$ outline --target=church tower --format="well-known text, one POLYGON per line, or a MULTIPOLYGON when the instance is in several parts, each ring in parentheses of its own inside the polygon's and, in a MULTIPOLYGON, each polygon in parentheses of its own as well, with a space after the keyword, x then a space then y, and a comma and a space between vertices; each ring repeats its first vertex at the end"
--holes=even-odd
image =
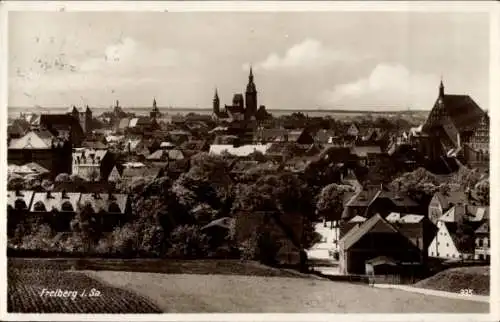
POLYGON ((215 115, 219 115, 220 109, 220 102, 218 94, 217 89, 215 89, 215 92, 213 100, 213 111, 215 115))
POLYGON ((255 117, 257 110, 257 94, 256 87, 254 83, 254 78, 252 68, 250 65, 250 69, 246 91, 245 100, 246 106, 245 115, 247 119, 250 119, 251 117, 255 117))
POLYGON ((151 112, 150 113, 150 117, 153 119, 159 118, 160 116, 160 112, 157 106, 156 100, 154 97, 153 102, 153 108, 151 112))

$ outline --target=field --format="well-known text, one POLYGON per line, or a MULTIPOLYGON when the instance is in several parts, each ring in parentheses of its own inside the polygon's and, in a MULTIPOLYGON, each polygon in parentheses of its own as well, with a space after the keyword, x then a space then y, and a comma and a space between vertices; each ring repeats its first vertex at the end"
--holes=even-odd
POLYGON ((431 277, 421 281, 415 284, 416 287, 432 289, 457 293, 462 290, 469 289, 475 294, 480 295, 489 295, 490 281, 490 266, 474 266, 470 267, 452 268, 441 272, 431 277))
POLYGON ((106 285, 81 273, 44 269, 24 269, 8 268, 8 312, 15 313, 161 313, 159 308, 145 298, 128 291, 106 285), (68 297, 52 297, 48 292, 56 290, 61 289, 60 295, 65 291, 70 291, 75 293, 67 293, 68 297))
POLYGON ((463 300, 457 300, 388 289, 380 289, 360 284, 354 284, 307 278, 223 275, 170 274, 119 272, 99 271, 85 272, 93 278, 103 280, 117 287, 128 289, 151 299, 165 312, 180 313, 212 313, 216 312, 239 313, 282 313, 410 313, 487 313, 489 309, 488 304, 463 300))
POLYGON ((373 288, 364 284, 354 284, 342 282, 334 282, 286 270, 270 268, 253 262, 207 260, 203 261, 148 260, 70 259, 8 259, 9 272, 9 286, 8 312, 67 313, 210 313, 217 312, 240 313, 280 312, 291 313, 325 312, 332 313, 487 313, 489 308, 487 303, 451 299, 406 292, 401 290, 373 288), (95 289, 102 293, 100 297, 77 298, 74 302, 70 299, 43 297, 39 295, 44 288, 49 289, 88 290, 95 289))

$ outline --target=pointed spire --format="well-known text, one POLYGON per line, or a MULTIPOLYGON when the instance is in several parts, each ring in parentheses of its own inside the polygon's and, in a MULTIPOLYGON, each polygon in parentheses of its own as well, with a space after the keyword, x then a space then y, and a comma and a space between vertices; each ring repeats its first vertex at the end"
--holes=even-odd
POLYGON ((218 91, 217 86, 215 89, 214 100, 219 100, 218 91))
POLYGON ((439 97, 444 97, 444 90, 443 79, 441 75, 441 79, 439 89, 439 97))
POLYGON ((249 81, 252 82, 253 82, 253 72, 252 65, 250 65, 249 77, 249 81))
POLYGON ((154 97, 153 102, 153 108, 156 108, 157 106, 156 100, 154 97))

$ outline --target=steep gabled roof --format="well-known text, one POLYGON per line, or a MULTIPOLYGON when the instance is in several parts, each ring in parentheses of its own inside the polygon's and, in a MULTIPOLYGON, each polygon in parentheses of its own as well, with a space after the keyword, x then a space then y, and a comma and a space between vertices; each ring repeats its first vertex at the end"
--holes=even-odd
POLYGON ((400 234, 400 232, 388 222, 384 219, 378 214, 377 214, 372 217, 359 226, 353 233, 349 233, 340 240, 341 248, 347 250, 353 246, 357 242, 365 235, 370 232, 375 231, 379 233, 383 232, 386 233, 391 233, 400 234))
POLYGON ((31 131, 26 134, 22 137, 17 139, 12 139, 9 145, 9 149, 49 149, 52 147, 52 143, 55 138, 50 132, 46 131, 31 131))
POLYGON ((20 191, 8 191, 7 194, 7 206, 9 206, 13 208, 15 208, 16 202, 18 200, 23 202, 25 207, 28 209, 30 208, 34 193, 33 191, 29 191, 24 190, 20 191))
POLYGON ((87 204, 90 204, 94 212, 97 213, 102 212, 100 211, 111 213, 125 213, 126 209, 127 202, 127 198, 128 198, 126 194, 108 194, 104 193, 96 194, 92 194, 82 193, 78 206, 83 207, 87 204), (117 207, 113 207, 114 204, 117 207))

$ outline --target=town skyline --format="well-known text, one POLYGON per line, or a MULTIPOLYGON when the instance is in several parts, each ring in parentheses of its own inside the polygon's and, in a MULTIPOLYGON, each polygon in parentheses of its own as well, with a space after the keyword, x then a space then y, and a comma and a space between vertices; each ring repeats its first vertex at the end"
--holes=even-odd
POLYGON ((470 95, 485 110, 489 110, 489 18, 482 13, 386 13, 382 12, 268 13, 93 13, 16 12, 9 14, 9 107, 60 107, 89 105, 95 108, 109 108, 118 99, 124 107, 149 107, 155 97, 160 107, 209 109, 216 87, 222 104, 231 104, 232 93, 243 93, 249 66, 253 66, 260 103, 270 110, 337 110, 369 111, 373 109, 388 111, 430 110, 437 97, 439 82, 443 80, 446 93, 470 95), (226 27, 236 16, 238 20, 238 26, 226 27), (22 28, 28 21, 37 28, 22 28), (181 27, 182 35, 175 33, 181 27))

